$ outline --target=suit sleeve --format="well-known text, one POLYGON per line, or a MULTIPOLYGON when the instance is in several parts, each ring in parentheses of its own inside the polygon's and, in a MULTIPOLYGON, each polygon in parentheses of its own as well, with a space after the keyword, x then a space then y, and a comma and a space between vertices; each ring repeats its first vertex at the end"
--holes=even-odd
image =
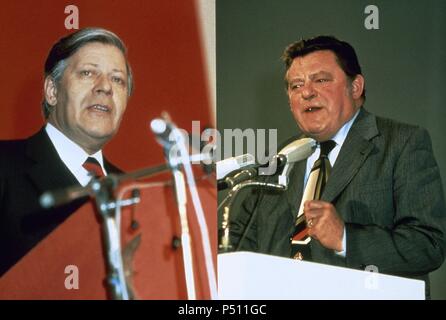
POLYGON ((393 172, 393 198, 395 211, 392 229, 374 225, 363 225, 351 223, 346 223, 347 248, 346 266, 363 268, 368 265, 375 265, 381 273, 413 275, 424 274, 439 268, 444 259, 445 250, 446 214, 444 195, 439 170, 433 154, 430 137, 424 129, 416 129, 405 142, 393 172))

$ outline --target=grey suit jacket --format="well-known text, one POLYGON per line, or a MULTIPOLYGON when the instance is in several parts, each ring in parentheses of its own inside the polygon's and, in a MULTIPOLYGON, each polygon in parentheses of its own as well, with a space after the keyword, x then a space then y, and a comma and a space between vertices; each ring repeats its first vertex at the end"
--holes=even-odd
MULTIPOLYGON (((311 241, 312 261, 328 264, 361 269, 373 264, 382 273, 418 278, 427 281, 427 293, 429 292, 428 273, 440 267, 444 259, 445 250, 446 214, 444 196, 438 167, 433 154, 429 134, 423 129, 374 116, 363 108, 351 128, 338 156, 321 199, 335 205, 337 211, 345 223, 347 250, 344 258, 325 248, 316 239, 311 241)), ((240 207, 233 208, 230 226, 232 244, 238 244, 242 234, 246 233, 240 245, 240 249, 286 257, 290 257, 291 249, 289 238, 292 232, 303 191, 303 185, 306 160, 296 164, 290 176, 290 184, 287 192, 277 192, 252 190, 240 207)), ((274 175, 265 179, 269 181, 278 181, 274 175)))

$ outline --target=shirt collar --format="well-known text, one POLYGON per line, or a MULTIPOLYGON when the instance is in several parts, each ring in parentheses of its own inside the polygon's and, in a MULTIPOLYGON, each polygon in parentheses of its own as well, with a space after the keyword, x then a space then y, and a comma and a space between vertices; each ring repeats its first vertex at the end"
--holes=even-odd
POLYGON ((51 124, 47 122, 45 129, 59 156, 66 166, 70 169, 74 170, 82 166, 85 161, 88 157, 92 157, 96 159, 99 163, 104 170, 104 164, 102 152, 101 150, 92 155, 90 155, 84 151, 81 147, 71 140, 60 131, 51 124))
POLYGON ((341 129, 330 139, 334 141, 335 141, 337 146, 342 146, 345 140, 350 129, 354 122, 360 111, 360 109, 358 109, 353 117, 341 127, 341 129))

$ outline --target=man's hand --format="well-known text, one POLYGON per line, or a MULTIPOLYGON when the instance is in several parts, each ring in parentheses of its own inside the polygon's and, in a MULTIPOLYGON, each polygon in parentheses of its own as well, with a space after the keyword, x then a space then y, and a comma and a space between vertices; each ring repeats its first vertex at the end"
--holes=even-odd
POLYGON ((304 208, 304 212, 309 229, 309 235, 313 238, 318 240, 324 247, 338 251, 343 251, 342 241, 344 229, 344 223, 339 216, 334 206, 330 203, 323 201, 315 200, 305 201, 304 208))

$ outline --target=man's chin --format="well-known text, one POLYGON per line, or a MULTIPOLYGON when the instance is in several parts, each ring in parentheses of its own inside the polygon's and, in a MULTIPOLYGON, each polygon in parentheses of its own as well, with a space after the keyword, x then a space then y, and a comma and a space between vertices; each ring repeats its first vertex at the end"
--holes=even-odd
POLYGON ((330 138, 326 132, 314 131, 306 131, 308 132, 303 131, 304 134, 309 137, 316 140, 317 141, 324 141, 329 139, 330 138))
POLYGON ((85 131, 88 136, 91 140, 95 140, 99 143, 101 143, 103 144, 107 142, 115 135, 116 131, 117 130, 97 130, 99 129, 94 130, 90 129, 85 131))

